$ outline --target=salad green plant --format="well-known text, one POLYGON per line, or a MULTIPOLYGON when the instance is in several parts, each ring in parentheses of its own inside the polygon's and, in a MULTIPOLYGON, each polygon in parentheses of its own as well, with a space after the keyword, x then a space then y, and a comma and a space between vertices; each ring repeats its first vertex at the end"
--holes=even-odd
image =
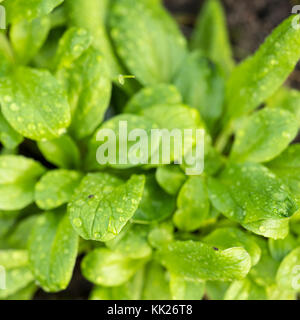
POLYGON ((207 0, 199 17, 194 33, 189 42, 181 33, 176 23, 163 7, 160 0, 0 0, 1 6, 5 7, 7 28, 0 32, 0 266, 5 270, 6 286, 0 289, 0 299, 31 299, 39 289, 52 294, 68 289, 76 265, 92 287, 89 298, 94 300, 117 299, 192 299, 250 299, 266 300, 296 299, 300 289, 300 147, 296 140, 300 125, 300 92, 285 86, 285 82, 300 58, 300 30, 293 27, 293 15, 278 26, 254 54, 237 65, 233 58, 223 10, 219 0, 207 0), (205 129, 205 167, 202 175, 186 176, 187 163, 178 164, 173 153, 174 164, 100 165, 95 158, 100 143, 96 138, 102 128, 117 131, 118 121, 126 121, 131 129, 142 128, 149 132, 154 128, 167 129, 205 129))

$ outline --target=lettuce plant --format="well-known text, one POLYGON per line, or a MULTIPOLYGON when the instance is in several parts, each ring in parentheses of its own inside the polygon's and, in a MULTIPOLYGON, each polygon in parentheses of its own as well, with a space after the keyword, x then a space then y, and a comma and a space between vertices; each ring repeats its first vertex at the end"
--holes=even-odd
POLYGON ((0 264, 6 275, 6 289, 0 289, 0 299, 31 299, 38 289, 50 293, 63 291, 68 287, 77 261, 83 275, 93 286, 89 299, 192 299, 295 299, 300 290, 300 220, 298 212, 300 200, 300 145, 294 142, 300 126, 300 93, 283 85, 300 58, 300 30, 293 28, 291 16, 281 23, 254 54, 238 65, 234 62, 222 8, 218 0, 207 0, 200 15, 193 35, 189 43, 158 0, 0 0, 6 11, 7 29, 0 32, 0 264), (185 175, 186 164, 126 165, 100 165, 96 160, 99 130, 106 128, 116 131, 119 121, 127 121, 129 128, 205 129, 205 170, 200 176, 185 175))

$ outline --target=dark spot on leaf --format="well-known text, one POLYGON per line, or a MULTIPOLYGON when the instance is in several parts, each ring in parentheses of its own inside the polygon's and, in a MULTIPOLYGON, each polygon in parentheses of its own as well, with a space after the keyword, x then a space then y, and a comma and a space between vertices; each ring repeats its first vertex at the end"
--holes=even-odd
POLYGON ((212 248, 216 251, 218 251, 220 250, 216 247, 214 247, 212 248))
POLYGON ((89 195, 88 198, 91 199, 95 197, 94 195, 89 195))

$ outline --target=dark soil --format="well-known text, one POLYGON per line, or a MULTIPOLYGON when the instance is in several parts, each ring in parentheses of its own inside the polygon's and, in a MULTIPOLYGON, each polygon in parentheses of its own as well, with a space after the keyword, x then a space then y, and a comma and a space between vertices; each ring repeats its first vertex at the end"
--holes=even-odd
MULTIPOLYGON (((230 36, 236 60, 239 61, 255 51, 263 41, 268 34, 284 19, 290 15, 293 5, 300 4, 300 1, 286 0, 223 0, 223 2, 226 12, 230 36)), ((183 31, 188 38, 191 34, 198 14, 204 1, 202 0, 164 0, 165 5, 172 13, 181 26, 183 31)), ((36 294, 35 299, 70 299, 74 300, 81 299, 87 299, 91 286, 81 275, 78 261, 70 286, 67 290, 57 294, 47 294, 40 290, 36 294)), ((300 67, 298 67, 289 79, 290 84, 300 89, 300 67)))

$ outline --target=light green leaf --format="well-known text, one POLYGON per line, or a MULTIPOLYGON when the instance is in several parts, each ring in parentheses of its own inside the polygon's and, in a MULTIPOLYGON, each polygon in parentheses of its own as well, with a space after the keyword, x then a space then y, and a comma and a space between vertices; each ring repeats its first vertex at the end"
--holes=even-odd
POLYGON ((33 282, 28 285, 28 286, 5 298, 5 300, 23 301, 32 300, 34 295, 37 290, 37 287, 33 282))
POLYGON ((205 286, 205 282, 201 282, 190 280, 186 280, 178 276, 174 275, 171 274, 170 283, 170 288, 173 300, 202 300, 203 296, 204 296, 205 286))
POLYGON ((166 165, 168 166, 163 166, 158 168, 156 171, 156 179, 161 188, 165 190, 168 194, 172 195, 176 195, 182 186, 186 179, 186 177, 184 173, 180 168, 179 166, 175 165, 166 165))
POLYGON ((182 96, 185 103, 198 110, 210 131, 214 133, 216 132, 216 123, 222 114, 225 94, 225 82, 221 71, 219 67, 211 63, 201 52, 196 51, 188 55, 176 75, 174 82, 182 96))
POLYGON ((290 89, 286 87, 281 87, 276 93, 267 100, 267 107, 272 108, 276 108, 283 109, 289 111, 295 115, 297 119, 298 125, 299 127, 300 125, 300 93, 299 91, 294 89, 290 89))
POLYGON ((121 253, 133 259, 138 259, 147 257, 151 255, 152 250, 147 241, 147 237, 149 229, 148 227, 141 225, 132 224, 128 224, 114 239, 109 241, 105 243, 108 248, 117 253, 121 253))
POLYGON ((290 253, 293 249, 299 245, 299 243, 296 239, 292 234, 290 234, 284 239, 275 240, 273 239, 268 239, 268 244, 271 255, 276 261, 282 261, 285 256, 290 253))
POLYGON ((7 10, 8 17, 8 21, 18 22, 22 20, 27 20, 29 21, 35 18, 47 15, 56 7, 64 1, 62 0, 28 0, 25 2, 22 0, 16 0, 12 1, 5 1, 5 6, 7 10))
POLYGON ((145 117, 131 114, 121 114, 103 123, 103 125, 98 129, 89 142, 88 154, 85 161, 87 170, 95 170, 108 166, 119 169, 125 169, 140 166, 146 163, 148 164, 152 154, 152 148, 155 153, 157 148, 155 145, 151 147, 151 130, 157 128, 157 125, 150 118, 150 120, 145 117), (143 129, 147 134, 138 138, 134 137, 135 141, 128 141, 128 137, 131 132, 135 132, 136 129, 143 129), (148 154, 142 153, 142 149, 146 144, 148 147, 148 154), (100 165, 98 162, 99 160, 105 164, 100 165), (107 136, 108 130, 111 134, 107 136))
POLYGON ((208 181, 209 196, 214 206, 229 219, 240 223, 246 228, 253 232, 274 238, 284 237, 287 235, 277 234, 277 228, 297 211, 297 206, 292 196, 287 187, 278 180, 274 174, 262 165, 251 163, 243 164, 229 164, 220 176, 219 181, 211 178, 208 181))
POLYGON ((85 278, 95 284, 105 286, 111 287, 115 286, 119 286, 123 284, 129 280, 138 270, 142 268, 146 261, 145 259, 132 259, 125 255, 122 255, 122 253, 113 252, 108 249, 104 248, 99 248, 92 251, 86 255, 82 262, 81 267, 82 272, 85 278))
POLYGON ((226 292, 225 297, 224 295, 224 300, 267 300, 267 297, 266 288, 263 287, 258 285, 250 279, 248 278, 243 279, 245 280, 234 281, 230 286, 226 292))
POLYGON ((148 241, 152 247, 157 249, 174 240, 174 227, 171 221, 167 221, 156 225, 154 225, 149 233, 148 237, 148 241))
POLYGON ((90 300, 137 300, 141 299, 141 295, 144 282, 144 274, 143 270, 136 272, 136 275, 123 285, 115 287, 105 287, 97 286, 93 289, 91 293, 90 300))
POLYGON ((0 266, 4 267, 5 273, 5 277, 6 289, 0 291, 0 299, 6 298, 20 290, 26 287, 29 283, 33 281, 33 276, 28 267, 28 256, 27 251, 23 250, 0 250, 0 266))
POLYGON ((59 85, 57 81, 48 71, 33 69, 25 67, 18 67, 9 76, 0 78, 0 102, 2 106, 2 111, 4 116, 15 130, 24 136, 31 139, 39 141, 46 139, 50 140, 59 137, 66 129, 70 122, 70 109, 64 92, 59 85))
POLYGON ((72 138, 67 135, 64 135, 56 139, 48 141, 44 141, 38 142, 38 146, 43 155, 50 163, 54 164, 59 167, 67 169, 78 169, 80 162, 80 153, 79 149, 76 144, 72 139, 72 138))
POLYGON ((300 198, 300 143, 292 145, 278 157, 267 164, 268 168, 278 176, 290 189, 296 197, 299 202, 300 198))
POLYGON ((204 280, 220 280, 227 281, 237 279, 243 279, 249 271, 251 266, 251 260, 249 255, 245 249, 239 247, 216 251, 214 248, 204 243, 192 241, 175 241, 162 248, 158 252, 158 258, 161 262, 171 273, 184 278, 182 279, 199 281, 204 280))
POLYGON ((174 76, 186 53, 186 42, 184 38, 180 33, 177 26, 158 1, 146 0, 140 0, 138 3, 134 0, 120 0, 113 3, 109 20, 111 31, 111 36, 116 47, 117 52, 132 74, 144 85, 150 85, 160 83, 170 82, 174 76))
POLYGON ((238 130, 231 154, 231 158, 236 161, 266 162, 271 160, 277 156, 293 141, 297 134, 299 125, 293 114, 287 111, 280 109, 264 109, 247 118, 243 126, 238 130))
POLYGON ((108 241, 116 237, 127 223, 132 217, 137 209, 142 198, 145 180, 144 176, 140 176, 134 175, 126 182, 108 173, 95 173, 86 175, 83 179, 80 185, 75 192, 72 201, 69 203, 68 210, 72 224, 77 233, 83 238, 87 240, 108 241))
POLYGON ((292 26, 293 15, 278 26, 254 55, 243 62, 234 70, 229 80, 227 91, 227 114, 231 117, 238 117, 253 110, 275 93, 277 89, 281 86, 292 71, 299 59, 300 55, 300 29, 297 29, 292 26))
POLYGON ((57 292, 66 289, 71 279, 76 259, 78 248, 78 237, 71 225, 67 214, 62 211, 55 211, 45 213, 38 218, 29 240, 29 253, 30 267, 36 279, 45 292, 57 292))
POLYGON ((111 76, 113 77, 123 73, 123 70, 118 61, 115 55, 106 30, 106 16, 108 13, 108 7, 110 3, 110 0, 76 0, 78 1, 70 0, 64 0, 66 10, 70 24, 77 27, 84 28, 93 36, 93 46, 101 52, 108 64, 111 71, 111 76))
POLYGON ((72 116, 72 122, 69 130, 71 135, 77 139, 81 139, 91 135, 104 119, 104 116, 110 102, 112 86, 108 76, 107 68, 104 60, 98 51, 93 48, 90 48, 85 52, 76 60, 72 64, 69 68, 65 68, 59 71, 57 75, 61 82, 63 82, 68 93, 72 116))
POLYGON ((0 110, 0 141, 4 146, 5 147, 9 149, 13 149, 17 147, 23 141, 23 137, 12 128, 11 126, 3 116, 2 112, 0 110))
POLYGON ((82 174, 78 172, 61 169, 50 171, 44 175, 42 177, 35 187, 35 202, 37 203, 38 207, 44 210, 51 210, 56 208, 70 201, 74 191, 79 184, 82 178, 82 174))
POLYGON ((219 228, 210 233, 209 235, 202 239, 202 241, 215 247, 215 248, 223 250, 234 247, 242 247, 250 254, 252 266, 257 264, 259 260, 261 255, 261 251, 260 247, 256 244, 255 239, 248 234, 237 228, 229 228, 225 227, 223 228, 219 228))
POLYGON ((166 193, 160 188, 156 182, 154 175, 147 175, 146 180, 143 196, 138 208, 133 217, 133 221, 140 223, 149 223, 158 222, 162 221, 171 216, 175 209, 176 205, 176 201, 174 197, 166 193))
POLYGON ((284 290, 277 285, 273 285, 268 287, 267 286, 267 291, 268 299, 271 300, 285 300, 283 301, 290 300, 297 300, 297 296, 295 292, 295 291, 288 290, 284 290))
POLYGON ((203 223, 209 218, 210 204, 206 185, 205 178, 201 176, 197 176, 193 177, 189 177, 189 178, 180 191, 177 200, 177 206, 178 208, 173 217, 174 224, 179 230, 193 232, 200 228, 203 223))
POLYGON ((280 288, 288 290, 292 290, 300 293, 300 247, 297 247, 284 258, 279 267, 276 277, 277 284, 278 284, 280 288))
POLYGON ((23 64, 27 64, 35 56, 46 40, 51 27, 50 20, 48 16, 43 16, 45 17, 38 18, 31 21, 25 20, 18 22, 13 24, 10 30, 10 39, 18 62, 23 64))
POLYGON ((124 113, 135 113, 137 114, 141 112, 145 109, 157 105, 168 105, 170 106, 180 104, 182 103, 182 98, 179 92, 175 86, 167 84, 159 84, 143 88, 130 99, 126 105, 124 109, 124 113))
POLYGON ((92 37, 85 29, 73 27, 67 30, 62 37, 59 42, 59 44, 54 61, 55 69, 60 69, 66 67, 71 67, 72 63, 78 59, 90 46, 92 42, 92 37))
POLYGON ((145 272, 144 279, 145 281, 142 296, 142 300, 171 300, 171 295, 169 287, 169 281, 168 276, 166 270, 162 266, 152 260, 146 267, 145 272))
POLYGON ((223 300, 224 298, 224 296, 229 286, 229 283, 220 281, 206 281, 205 285, 206 289, 206 292, 210 300, 223 300))
POLYGON ((260 260, 251 270, 249 276, 250 274, 251 279, 255 281, 255 283, 259 285, 264 287, 267 286, 271 286, 275 284, 276 283, 275 276, 276 278, 276 273, 279 265, 278 261, 274 260, 270 254, 269 250, 268 249, 268 244, 266 240, 262 238, 256 238, 256 243, 260 246, 261 250, 261 256, 260 260))
POLYGON ((0 210, 17 210, 25 208, 28 205, 34 201, 34 187, 37 180, 44 173, 44 169, 38 162, 21 156, 3 155, 0 158, 0 210))
POLYGON ((219 0, 206 0, 204 7, 197 20, 196 27, 192 36, 191 43, 191 47, 194 49, 201 49, 205 54, 208 57, 219 64, 223 69, 226 75, 230 74, 234 66, 234 62, 225 19, 225 13, 219 0))

